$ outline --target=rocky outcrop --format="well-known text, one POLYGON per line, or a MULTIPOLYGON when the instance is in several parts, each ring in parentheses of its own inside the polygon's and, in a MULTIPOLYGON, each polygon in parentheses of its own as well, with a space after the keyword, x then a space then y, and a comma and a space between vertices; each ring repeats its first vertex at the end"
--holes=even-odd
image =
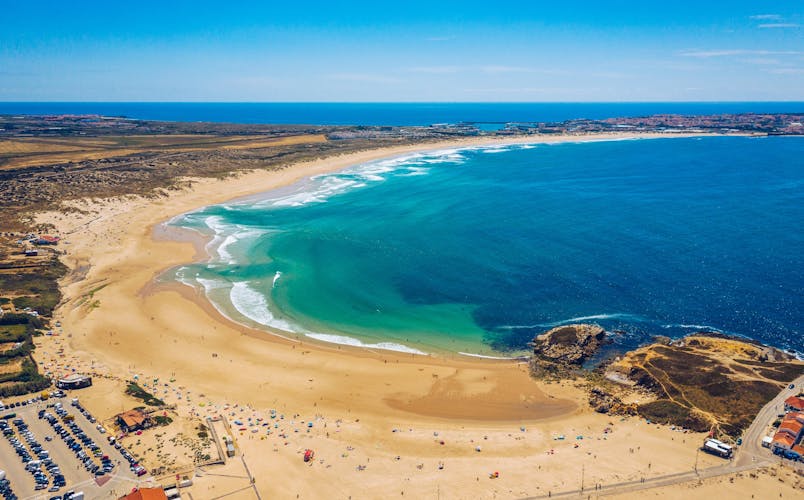
POLYGON ((583 362, 596 353, 600 346, 606 343, 606 334, 604 329, 598 325, 590 324, 574 324, 554 328, 536 337, 532 343, 534 351, 531 366, 534 374, 547 373, 558 375, 568 374, 581 366, 583 362))
POLYGON ((605 330, 600 326, 592 324, 575 324, 554 328, 536 337, 533 343, 534 349, 534 355, 544 360, 567 365, 580 365, 591 356, 596 353, 598 349, 606 340, 605 330))
POLYGON ((624 403, 621 398, 599 387, 593 387, 589 393, 589 404, 596 412, 605 414, 616 415, 637 415, 637 405, 632 403, 628 404, 624 403))

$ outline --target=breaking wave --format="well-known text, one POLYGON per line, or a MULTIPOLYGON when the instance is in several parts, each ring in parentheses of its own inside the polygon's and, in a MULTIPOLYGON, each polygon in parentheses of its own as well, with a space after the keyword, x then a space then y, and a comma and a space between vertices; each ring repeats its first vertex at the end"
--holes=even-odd
POLYGON ((521 356, 519 357, 492 356, 463 352, 459 351, 458 354, 465 356, 485 359, 502 360, 514 360, 527 359, 521 356))
POLYGON ((253 289, 246 282, 237 282, 232 285, 230 292, 230 301, 237 311, 244 316, 257 323, 286 332, 294 333, 297 331, 288 322, 275 317, 269 307, 266 297, 258 291, 253 289))
POLYGON ((306 336, 320 341, 337 344, 364 348, 386 350, 414 354, 427 355, 427 353, 404 345, 391 342, 366 343, 354 338, 346 336, 332 334, 310 333, 305 333, 306 336))
POLYGON ((522 329, 545 328, 552 328, 564 325, 576 323, 591 320, 598 320, 621 319, 641 322, 645 320, 637 315, 622 313, 610 313, 606 314, 601 314, 575 317, 552 322, 539 323, 528 325, 503 325, 496 328, 500 329, 513 330, 522 329))

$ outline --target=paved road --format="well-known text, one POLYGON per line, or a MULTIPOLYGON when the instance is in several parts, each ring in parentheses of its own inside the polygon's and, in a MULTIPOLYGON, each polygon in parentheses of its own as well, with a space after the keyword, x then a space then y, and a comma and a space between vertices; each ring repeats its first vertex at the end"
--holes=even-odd
MULTIPOLYGON (((581 490, 564 491, 536 497, 528 497, 535 499, 576 497, 586 495, 604 496, 660 487, 756 469, 765 466, 775 463, 778 459, 767 449, 761 447, 761 440, 769 426, 783 410, 783 401, 789 396, 798 394, 804 384, 804 374, 795 380, 793 389, 788 389, 787 385, 777 396, 763 407, 755 418, 751 425, 743 435, 743 443, 734 458, 724 465, 649 478, 644 480, 618 483, 603 485, 600 489, 588 488, 581 490)), ((785 461, 798 469, 803 465, 785 461)))
POLYGON ((753 463, 765 462, 766 464, 774 459, 767 449, 761 447, 761 440, 765 435, 768 427, 784 409, 783 401, 790 396, 798 394, 804 384, 804 374, 793 381, 794 389, 789 389, 787 385, 782 391, 761 410, 748 429, 743 435, 743 443, 738 451, 734 461, 735 466, 747 465, 753 463))

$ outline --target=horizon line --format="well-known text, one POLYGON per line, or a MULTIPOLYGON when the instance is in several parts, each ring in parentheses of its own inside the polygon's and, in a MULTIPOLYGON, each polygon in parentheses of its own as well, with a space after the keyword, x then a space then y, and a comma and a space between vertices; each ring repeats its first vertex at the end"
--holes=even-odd
POLYGON ((787 100, 652 100, 626 101, 596 101, 592 100, 572 101, 246 101, 184 100, 180 101, 164 100, 13 100, 5 101, 0 99, 0 104, 649 104, 666 103, 689 104, 716 104, 747 103, 804 103, 804 97, 800 100, 791 99, 787 100))

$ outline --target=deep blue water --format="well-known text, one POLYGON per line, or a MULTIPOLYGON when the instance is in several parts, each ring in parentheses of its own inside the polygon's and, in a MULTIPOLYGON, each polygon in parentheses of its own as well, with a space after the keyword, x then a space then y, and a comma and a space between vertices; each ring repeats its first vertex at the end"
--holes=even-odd
POLYGON ((483 123, 516 122, 553 122, 579 118, 596 119, 669 113, 688 115, 755 112, 762 113, 804 113, 804 102, 755 102, 635 103, 150 103, 68 102, 0 102, 0 114, 95 114, 164 121, 195 121, 278 124, 363 125, 428 125, 436 123, 479 122, 483 123))
POLYGON ((343 342, 348 337, 369 345, 390 348, 406 346, 425 351, 440 349, 491 355, 522 350, 535 335, 555 325, 586 321, 625 333, 613 336, 618 344, 629 347, 660 335, 678 336, 702 329, 746 336, 804 353, 804 138, 780 137, 762 138, 708 137, 702 138, 613 141, 450 150, 376 162, 314 179, 261 197, 209 207, 174 221, 216 236, 210 246, 213 260, 179 269, 178 277, 189 284, 202 283, 218 308, 236 319, 343 342))

